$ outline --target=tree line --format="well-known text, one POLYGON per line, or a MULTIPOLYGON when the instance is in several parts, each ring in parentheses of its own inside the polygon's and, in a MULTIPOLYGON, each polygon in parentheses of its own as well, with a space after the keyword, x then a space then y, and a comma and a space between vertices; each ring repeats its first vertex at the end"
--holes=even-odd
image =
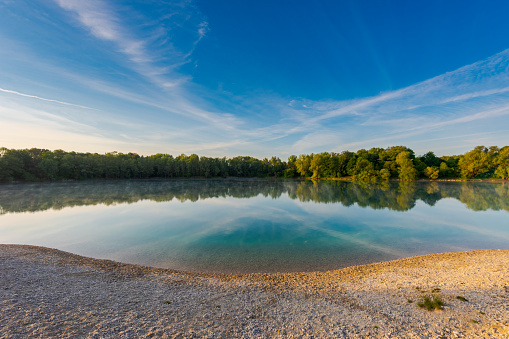
POLYGON ((345 151, 341 153, 327 152, 289 157, 286 162, 277 157, 259 159, 248 156, 239 156, 231 158, 221 158, 201 157, 195 154, 174 156, 160 153, 148 156, 141 156, 135 153, 125 153, 112 152, 104 154, 71 152, 35 148, 27 149, 14 149, 0 148, 0 181, 43 181, 64 180, 154 178, 178 178, 201 177, 207 178, 228 177, 278 177, 293 178, 297 177, 326 178, 342 178, 349 177, 353 180, 370 181, 397 179, 408 181, 424 178, 434 179, 455 178, 471 179, 478 178, 509 179, 509 146, 500 147, 494 146, 489 147, 479 146, 464 154, 438 157, 431 151, 421 156, 416 157, 413 150, 404 146, 395 146, 386 148, 361 149, 356 152, 345 151))
POLYGON ((293 168, 299 175, 317 178, 335 178, 350 177, 354 180, 369 181, 394 179, 409 180, 415 180, 421 178, 437 179, 454 178, 472 179, 477 178, 494 178, 509 179, 509 145, 501 148, 494 146, 489 147, 479 146, 464 154, 438 157, 431 151, 421 156, 416 157, 414 151, 404 146, 395 146, 387 148, 372 148, 368 150, 362 149, 355 153, 347 151, 340 153, 323 153, 307 155, 301 155, 292 159, 293 168))

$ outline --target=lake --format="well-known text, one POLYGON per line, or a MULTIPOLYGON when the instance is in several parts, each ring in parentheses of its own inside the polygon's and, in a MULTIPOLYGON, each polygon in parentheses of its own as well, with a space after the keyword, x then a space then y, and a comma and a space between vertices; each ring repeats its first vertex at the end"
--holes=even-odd
POLYGON ((263 179, 177 179, 171 180, 133 180, 0 184, 0 244, 26 244, 50 247, 86 256, 123 262, 188 271, 235 273, 268 272, 321 271, 430 253, 484 249, 509 249, 509 185, 505 183, 475 182, 388 182, 376 184, 332 181, 267 180, 263 179))

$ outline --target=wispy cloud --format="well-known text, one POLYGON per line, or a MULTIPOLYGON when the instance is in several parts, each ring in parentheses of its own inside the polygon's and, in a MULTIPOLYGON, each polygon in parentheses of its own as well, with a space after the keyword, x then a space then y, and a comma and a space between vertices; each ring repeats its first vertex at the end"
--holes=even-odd
MULTIPOLYGON (((103 139, 109 150, 118 143, 120 151, 140 150, 178 152, 196 152, 202 155, 232 155, 245 154, 259 156, 306 153, 398 144, 423 145, 425 140, 430 140, 429 149, 443 148, 441 141, 446 136, 467 144, 465 135, 474 135, 482 124, 482 139, 499 138, 498 144, 506 142, 507 138, 501 138, 500 127, 509 124, 509 49, 480 61, 410 86, 374 96, 341 101, 283 97, 267 89, 254 93, 231 93, 198 85, 184 66, 193 61, 196 46, 214 32, 214 27, 188 0, 180 3, 153 1, 148 7, 152 13, 148 18, 136 8, 135 2, 111 2, 104 0, 53 0, 57 5, 42 5, 30 15, 32 22, 40 21, 37 27, 42 31, 50 25, 53 30, 46 32, 44 51, 32 44, 13 40, 0 56, 15 67, 1 68, 0 91, 3 97, 18 102, 18 107, 0 103, 1 127, 14 122, 13 112, 26 112, 23 122, 35 128, 29 117, 45 127, 45 131, 57 139, 58 133, 72 141, 71 133, 76 133, 78 140, 85 140, 82 131, 103 139), (73 50, 76 41, 85 44, 92 62, 88 62, 73 50), (60 48, 56 54, 47 53, 48 47, 60 48)), ((2 44, 16 37, 0 35, 2 44)), ((0 142, 10 141, 3 134, 0 142)), ((21 17, 27 7, 20 7, 21 17)))
MULTIPOLYGON (((117 13, 121 11, 111 3, 100 0, 90 0, 86 1, 76 0, 55 0, 60 7, 74 14, 78 22, 94 36, 98 39, 112 43, 116 46, 117 51, 126 56, 131 63, 132 69, 144 77, 149 81, 163 89, 170 89, 179 86, 189 80, 189 76, 177 73, 176 68, 188 62, 190 53, 173 48, 173 42, 167 39, 163 43, 149 44, 151 40, 161 41, 161 37, 169 33, 162 31, 162 26, 153 27, 152 36, 141 36, 126 23, 126 19, 117 13), (163 59, 165 64, 159 65, 163 59)), ((204 37, 207 31, 207 23, 203 21, 198 24, 196 28, 197 43, 204 37)))
MULTIPOLYGON (((460 132, 461 126, 467 126, 484 121, 508 122, 509 110, 509 49, 489 58, 405 88, 380 94, 374 97, 345 101, 315 102, 304 100, 290 102, 291 107, 299 107, 299 114, 295 115, 296 126, 292 129, 304 133, 303 137, 293 144, 294 148, 307 144, 311 152, 316 150, 309 141, 317 133, 313 130, 317 125, 322 128, 336 129, 345 143, 332 148, 337 151, 350 147, 370 145, 370 147, 378 146, 383 142, 393 142, 399 144, 414 136, 440 132, 456 134, 460 132)), ((332 141, 328 146, 334 146, 332 141)))
POLYGON ((195 41, 195 45, 197 43, 205 37, 207 33, 209 28, 208 27, 208 22, 204 21, 202 21, 199 25, 198 33, 199 37, 198 40, 195 41))
MULTIPOLYGON (((197 44, 205 37, 209 29, 207 21, 202 20, 193 26, 195 30, 195 41, 189 45, 188 51, 178 50, 163 27, 162 22, 169 19, 173 20, 180 14, 175 12, 161 16, 160 22, 154 23, 153 34, 148 38, 142 36, 125 23, 127 19, 118 14, 119 9, 114 8, 112 4, 99 0, 93 0, 84 2, 79 0, 55 0, 60 7, 74 14, 79 23, 98 39, 113 43, 119 52, 126 56, 132 64, 134 70, 141 75, 151 83, 157 86, 159 90, 145 91, 136 86, 136 90, 120 88, 117 84, 113 85, 103 80, 91 79, 85 76, 68 73, 82 84, 89 84, 89 88, 120 98, 159 109, 164 111, 207 124, 212 128, 233 132, 243 122, 232 114, 219 111, 203 100, 195 95, 187 88, 183 88, 185 83, 187 87, 194 85, 189 83, 191 78, 187 75, 178 73, 178 68, 189 61, 192 53, 197 44), (160 41, 156 44, 150 42, 150 40, 160 41)), ((179 8, 181 16, 188 16, 185 8, 179 8)))
POLYGON ((78 105, 62 101, 44 98, 38 96, 26 94, 18 92, 11 90, 0 88, 0 91, 6 93, 12 94, 24 97, 31 98, 44 101, 56 103, 64 105, 72 106, 81 108, 90 109, 94 109, 89 107, 85 106, 78 105))
POLYGON ((87 124, 78 122, 73 119, 66 118, 58 114, 53 114, 41 109, 37 109, 31 108, 17 104, 13 104, 3 101, 0 105, 0 133, 2 146, 14 148, 36 147, 58 149, 63 148, 63 145, 67 145, 77 151, 91 151, 85 148, 92 146, 97 151, 104 151, 112 150, 119 147, 123 142, 110 136, 99 129, 87 124))
POLYGON ((181 95, 172 95, 167 93, 153 92, 147 93, 144 91, 137 89, 122 88, 117 85, 100 80, 92 79, 88 77, 68 72, 65 72, 66 76, 72 78, 93 90, 131 102, 154 108, 173 114, 165 119, 173 119, 175 115, 208 125, 223 131, 232 131, 236 129, 236 126, 243 124, 242 120, 232 114, 216 112, 200 107, 208 104, 196 98, 193 103, 188 98, 191 94, 181 93, 181 95))

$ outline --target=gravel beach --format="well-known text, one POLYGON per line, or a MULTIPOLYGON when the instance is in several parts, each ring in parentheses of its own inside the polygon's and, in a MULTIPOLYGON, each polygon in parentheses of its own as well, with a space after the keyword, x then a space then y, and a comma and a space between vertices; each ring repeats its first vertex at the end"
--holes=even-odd
POLYGON ((0 338, 136 338, 140 337, 169 338, 509 338, 509 251, 489 250, 435 254, 323 272, 274 274, 227 275, 186 273, 88 258, 48 248, 20 245, 0 245, 0 338), (442 310, 428 311, 417 304, 427 295, 440 296, 445 303, 442 310))

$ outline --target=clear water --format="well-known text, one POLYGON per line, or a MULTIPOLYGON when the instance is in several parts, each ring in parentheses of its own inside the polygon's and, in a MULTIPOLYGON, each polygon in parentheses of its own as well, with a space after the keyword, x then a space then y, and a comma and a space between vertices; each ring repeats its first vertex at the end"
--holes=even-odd
POLYGON ((508 183, 430 182, 395 182, 379 184, 363 184, 333 181, 314 182, 275 180, 211 180, 164 180, 98 181, 0 185, 0 243, 40 245, 96 258, 104 258, 124 262, 189 271, 234 273, 307 271, 335 269, 349 266, 431 253, 477 249, 509 249, 509 187, 508 183))

